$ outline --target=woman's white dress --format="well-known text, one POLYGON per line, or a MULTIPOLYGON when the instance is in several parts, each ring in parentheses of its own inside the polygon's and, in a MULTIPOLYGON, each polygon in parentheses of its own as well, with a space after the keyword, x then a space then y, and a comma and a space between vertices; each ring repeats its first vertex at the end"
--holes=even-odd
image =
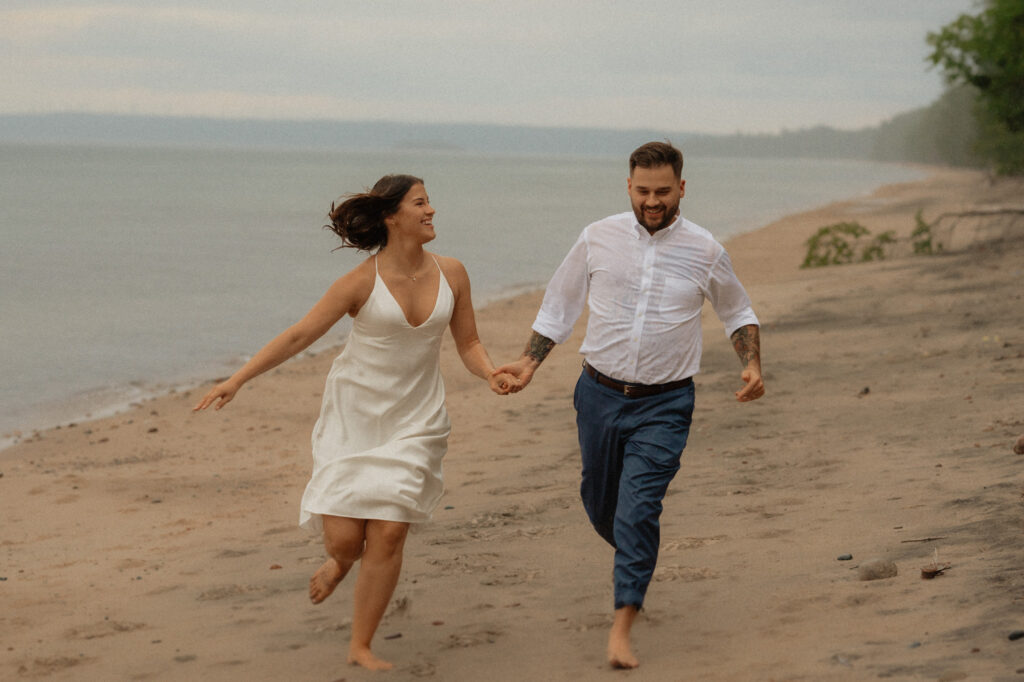
POLYGON ((370 296, 356 315, 347 343, 328 374, 320 416, 312 432, 313 472, 301 501, 300 526, 316 530, 322 529, 322 514, 355 518, 410 522, 428 521, 443 492, 442 465, 450 429, 439 362, 441 339, 454 311, 454 296, 442 271, 434 308, 427 321, 413 328, 378 273, 370 296))

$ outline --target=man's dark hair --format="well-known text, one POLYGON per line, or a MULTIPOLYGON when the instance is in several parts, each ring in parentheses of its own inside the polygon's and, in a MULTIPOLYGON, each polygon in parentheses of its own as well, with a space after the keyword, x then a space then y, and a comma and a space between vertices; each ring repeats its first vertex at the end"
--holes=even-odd
POLYGON ((683 157, 682 152, 667 142, 649 142, 634 150, 629 159, 629 168, 631 177, 636 167, 647 168, 653 168, 665 165, 671 165, 676 178, 680 178, 683 165, 683 157))

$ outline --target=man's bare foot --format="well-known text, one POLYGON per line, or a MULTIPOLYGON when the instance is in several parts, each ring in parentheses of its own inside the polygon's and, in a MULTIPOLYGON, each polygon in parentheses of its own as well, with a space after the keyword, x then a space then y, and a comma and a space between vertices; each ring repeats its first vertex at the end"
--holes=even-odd
POLYGON ((636 606, 625 606, 616 610, 612 627, 609 635, 607 653, 609 663, 613 669, 630 669, 639 667, 639 662, 632 652, 630 641, 630 635, 633 622, 639 610, 636 606))
POLYGON ((631 650, 628 634, 624 639, 616 637, 615 632, 609 638, 607 654, 609 663, 612 668, 621 669, 631 669, 639 667, 639 661, 634 655, 631 650))
POLYGON ((311 578, 309 584, 309 597, 313 604, 318 604, 325 600, 333 592, 344 576, 342 569, 335 559, 329 558, 318 569, 311 578))
POLYGON ((352 665, 358 665, 370 670, 378 671, 383 670, 392 670, 393 664, 378 658, 367 648, 350 648, 348 658, 348 663, 352 665))

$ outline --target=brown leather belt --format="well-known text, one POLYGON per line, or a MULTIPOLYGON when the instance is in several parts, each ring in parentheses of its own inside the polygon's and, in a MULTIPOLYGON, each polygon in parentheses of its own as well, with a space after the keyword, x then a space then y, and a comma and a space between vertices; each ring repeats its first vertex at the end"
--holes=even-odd
POLYGON ((686 378, 681 380, 660 384, 649 385, 643 384, 626 383, 615 380, 601 373, 584 361, 583 365, 584 369, 597 383, 617 391, 628 397, 644 397, 658 394, 688 386, 692 383, 692 378, 686 378))

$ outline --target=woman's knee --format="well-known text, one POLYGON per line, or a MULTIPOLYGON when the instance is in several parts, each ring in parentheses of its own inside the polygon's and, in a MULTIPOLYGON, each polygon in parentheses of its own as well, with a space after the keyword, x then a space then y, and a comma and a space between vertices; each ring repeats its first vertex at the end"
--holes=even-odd
POLYGON ((409 523, 370 520, 367 524, 366 537, 366 550, 368 554, 372 553, 376 557, 387 557, 401 554, 409 528, 409 523))
POLYGON ((361 540, 355 541, 349 538, 330 538, 325 540, 325 546, 327 554, 341 564, 353 563, 361 557, 364 547, 364 542, 361 540))
POLYGON ((324 542, 326 553, 340 563, 351 563, 359 559, 363 552, 365 540, 365 528, 366 522, 362 520, 337 517, 324 517, 324 542))

